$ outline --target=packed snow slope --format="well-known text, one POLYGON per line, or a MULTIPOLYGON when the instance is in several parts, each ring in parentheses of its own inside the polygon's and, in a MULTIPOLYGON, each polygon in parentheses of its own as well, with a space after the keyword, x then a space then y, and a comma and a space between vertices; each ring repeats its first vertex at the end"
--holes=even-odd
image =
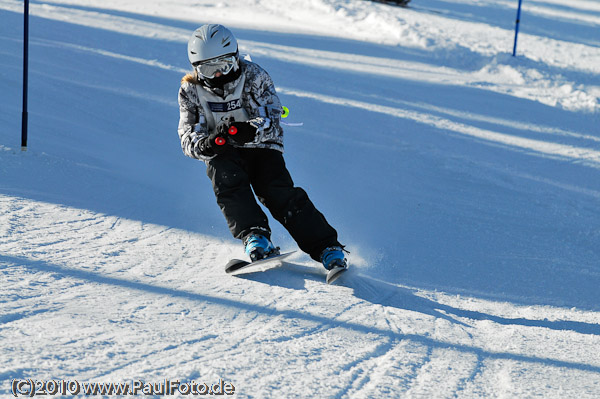
MULTIPOLYGON (((517 0, 413 0, 408 10, 364 1, 326 0, 242 0, 234 2, 195 0, 53 0, 31 2, 29 117, 29 147, 20 151, 23 1, 0 0, 0 397, 9 397, 14 379, 158 383, 167 380, 213 384, 221 379, 233 386, 239 398, 596 398, 600 397, 600 17, 599 1, 524 0, 517 57, 511 57, 517 0), (288 122, 304 125, 286 128, 286 160, 297 185, 304 187, 348 247, 351 269, 336 285, 325 285, 323 268, 300 252, 275 270, 236 277, 225 275, 222 268, 229 258, 244 256, 241 244, 230 237, 201 162, 183 157, 177 135, 179 80, 189 68, 185 45, 193 29, 207 22, 224 23, 234 31, 244 52, 271 73, 284 104, 292 110, 288 122)), ((273 221, 273 240, 284 250, 297 249, 285 231, 273 221)))

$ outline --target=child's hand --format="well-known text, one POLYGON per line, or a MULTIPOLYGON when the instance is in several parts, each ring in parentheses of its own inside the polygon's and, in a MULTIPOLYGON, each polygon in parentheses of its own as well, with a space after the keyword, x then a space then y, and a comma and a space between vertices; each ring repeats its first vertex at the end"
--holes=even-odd
POLYGON ((235 141, 238 144, 243 144, 254 141, 258 129, 247 122, 234 122, 229 125, 227 131, 228 137, 235 141))
POLYGON ((207 145, 214 154, 222 154, 227 150, 228 146, 228 138, 221 133, 217 131, 213 133, 206 138, 207 142, 207 145))

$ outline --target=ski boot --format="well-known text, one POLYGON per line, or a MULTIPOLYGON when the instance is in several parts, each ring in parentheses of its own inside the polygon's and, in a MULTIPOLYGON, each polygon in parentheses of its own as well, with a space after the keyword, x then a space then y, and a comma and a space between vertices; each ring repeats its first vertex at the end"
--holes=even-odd
POLYGON ((328 271, 326 281, 328 285, 339 278, 343 272, 345 272, 348 268, 347 260, 345 258, 344 252, 342 247, 335 246, 337 247, 329 247, 324 250, 321 255, 321 261, 323 265, 328 271))
POLYGON ((347 263, 342 247, 328 247, 322 252, 321 257, 321 261, 323 265, 328 271, 336 267, 348 268, 347 263))
POLYGON ((267 257, 280 254, 279 247, 275 247, 269 239, 262 235, 258 234, 252 234, 244 239, 245 249, 246 254, 249 256, 252 262, 267 258, 267 257))

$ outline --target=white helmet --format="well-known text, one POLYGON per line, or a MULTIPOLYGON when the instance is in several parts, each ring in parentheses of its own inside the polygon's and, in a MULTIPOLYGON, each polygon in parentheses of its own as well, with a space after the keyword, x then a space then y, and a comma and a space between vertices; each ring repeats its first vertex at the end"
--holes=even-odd
POLYGON ((238 44, 234 36, 230 30, 223 26, 218 24, 208 24, 202 26, 194 31, 188 42, 188 58, 198 74, 198 78, 207 85, 211 87, 221 87, 226 83, 233 81, 240 76, 238 44), (221 71, 221 76, 214 77, 214 71, 221 71), (211 60, 214 65, 209 65, 211 60))
POLYGON ((188 42, 188 56, 189 60, 192 65, 196 64, 200 62, 220 57, 226 55, 233 55, 238 53, 238 43, 231 31, 222 25, 214 24, 208 24, 202 26, 194 31, 188 42))

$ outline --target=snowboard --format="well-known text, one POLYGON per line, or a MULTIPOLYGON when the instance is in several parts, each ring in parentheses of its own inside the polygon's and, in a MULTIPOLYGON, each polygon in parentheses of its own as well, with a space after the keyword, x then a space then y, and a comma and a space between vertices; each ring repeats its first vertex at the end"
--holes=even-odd
POLYGON ((226 264, 225 271, 228 274, 234 275, 268 270, 277 267, 281 265, 281 261, 297 251, 292 251, 290 252, 273 255, 263 259, 254 262, 237 259, 232 259, 226 264))

